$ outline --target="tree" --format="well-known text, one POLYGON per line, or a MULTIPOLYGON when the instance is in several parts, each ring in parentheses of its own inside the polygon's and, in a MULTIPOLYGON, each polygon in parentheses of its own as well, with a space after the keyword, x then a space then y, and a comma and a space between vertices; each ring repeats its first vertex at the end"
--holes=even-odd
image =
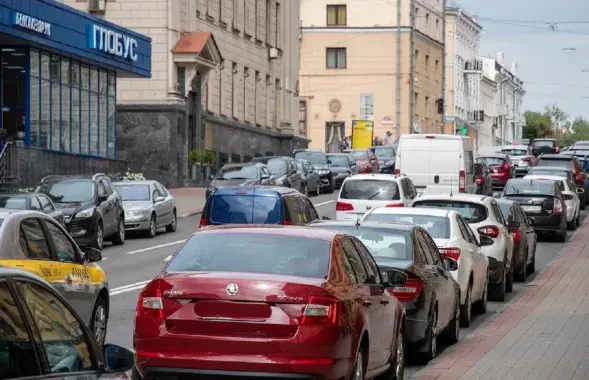
POLYGON ((552 122, 552 125, 556 126, 557 129, 568 129, 570 124, 568 121, 569 117, 570 116, 563 111, 555 104, 551 104, 545 107, 545 114, 549 116, 552 122))
POLYGON ((551 129, 552 122, 551 118, 547 113, 543 113, 531 111, 525 111, 524 116, 527 124, 523 127, 522 134, 522 138, 532 139, 539 138, 548 137, 552 135, 552 127, 551 129))
POLYGON ((558 136, 559 142, 561 146, 569 146, 573 145, 576 141, 589 140, 589 120, 582 117, 577 117, 570 125, 570 127, 558 136))

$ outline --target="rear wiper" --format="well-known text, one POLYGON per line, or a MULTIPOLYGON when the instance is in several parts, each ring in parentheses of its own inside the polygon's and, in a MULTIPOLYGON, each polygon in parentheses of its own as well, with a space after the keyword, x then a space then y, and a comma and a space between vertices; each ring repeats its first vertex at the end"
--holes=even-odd
POLYGON ((368 198, 367 199, 367 200, 371 200, 382 192, 382 190, 379 190, 379 191, 375 193, 375 194, 368 198))

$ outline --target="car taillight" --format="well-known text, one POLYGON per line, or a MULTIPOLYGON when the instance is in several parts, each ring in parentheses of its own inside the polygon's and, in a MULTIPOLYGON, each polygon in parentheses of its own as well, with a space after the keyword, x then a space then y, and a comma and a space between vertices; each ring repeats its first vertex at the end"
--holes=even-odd
POLYGON ((484 178, 482 176, 478 176, 480 177, 477 177, 476 181, 475 181, 477 185, 482 185, 484 182, 484 178))
POLYGON ((495 226, 484 226, 477 229, 477 230, 479 234, 493 238, 497 238, 499 235, 499 228, 495 226))
POLYGON ((530 157, 525 157, 521 158, 521 161, 529 162, 531 161, 530 157))
POLYGON ((408 278, 403 286, 396 286, 392 288, 391 292, 399 301, 404 302, 408 302, 413 300, 417 298, 423 289, 423 283, 420 279, 414 278, 408 278))
POLYGON ((400 175, 400 169, 395 168, 393 174, 396 175, 400 175))
POLYGON ((291 225, 292 225, 292 222, 289 220, 285 219, 284 221, 283 219, 283 225, 288 225, 286 226, 291 225))
POLYGON ((561 201, 558 199, 554 199, 554 201, 553 214, 557 215, 561 214, 563 210, 561 201))
POLYGON ((512 232, 513 238, 514 243, 519 243, 520 239, 521 239, 521 235, 519 230, 516 230, 512 232))
POLYGON ((466 171, 462 170, 460 171, 459 172, 459 191, 460 193, 464 193, 466 192, 465 185, 465 172, 466 171))
POLYGON ((404 204, 402 203, 390 203, 392 204, 387 204, 386 207, 404 207, 404 204))
POLYGON ((138 300, 136 311, 136 317, 144 317, 148 318, 161 319, 163 320, 164 316, 163 311, 163 300, 161 297, 161 291, 157 285, 158 284, 150 283, 146 287, 141 293, 138 300))
POLYGON ((580 183, 584 183, 584 179, 582 174, 580 173, 579 172, 576 176, 576 181, 580 183))
POLYGON ((200 227, 204 227, 207 226, 207 222, 206 218, 202 217, 201 216, 200 223, 200 227))
POLYGON ((508 163, 504 163, 501 168, 504 172, 509 172, 510 170, 510 165, 508 163))
POLYGON ((442 257, 444 259, 448 258, 453 260, 458 261, 460 256, 461 252, 460 248, 453 247, 447 248, 443 247, 445 248, 439 248, 440 253, 442 257))
POLYGON ((342 310, 340 302, 338 300, 327 297, 310 296, 304 309, 303 314, 300 318, 300 325, 303 326, 316 325, 327 326, 341 326, 342 320, 342 310))
POLYGON ((573 198, 573 195, 569 194, 563 194, 564 201, 565 200, 573 200, 574 196, 573 198))
POLYGON ((338 201, 336 204, 336 211, 353 211, 354 209, 353 205, 349 203, 343 202, 338 201))

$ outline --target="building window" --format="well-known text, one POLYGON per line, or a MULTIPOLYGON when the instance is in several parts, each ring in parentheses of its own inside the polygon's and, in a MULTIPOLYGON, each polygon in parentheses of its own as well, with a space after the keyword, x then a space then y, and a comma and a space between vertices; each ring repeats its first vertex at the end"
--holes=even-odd
POLYGON ((299 134, 306 137, 307 135, 307 102, 303 100, 302 100, 300 101, 299 102, 299 134))
POLYGON ((254 80, 254 97, 253 95, 254 103, 254 124, 260 124, 258 118, 259 120, 259 114, 260 102, 261 104, 259 97, 260 97, 260 93, 259 88, 261 84, 260 83, 261 80, 259 71, 255 71, 254 80))
POLYGON ((276 14, 275 19, 276 17, 276 25, 275 32, 276 34, 275 39, 276 37, 275 46, 278 48, 282 47, 281 46, 281 42, 280 37, 281 37, 280 32, 281 28, 280 17, 281 13, 280 12, 281 8, 279 3, 276 3, 275 14, 276 14))
POLYGON ((346 26, 347 21, 346 18, 347 14, 346 5, 327 5, 327 26, 346 26))
POLYGON ((425 55, 425 69, 426 71, 425 72, 427 76, 429 73, 429 60, 430 56, 429 55, 425 55))
POLYGON ((326 53, 327 60, 326 64, 327 68, 347 68, 347 53, 346 48, 327 48, 326 53))
POLYGON ((430 26, 429 25, 429 13, 426 13, 425 18, 426 27, 430 26))
POLYGON ((272 16, 271 7, 271 2, 270 0, 266 0, 265 2, 266 20, 265 27, 266 25, 266 35, 265 40, 266 38, 266 43, 270 45, 272 44, 271 37, 271 14, 272 16))
POLYGON ((237 110, 238 109, 237 104, 236 94, 237 90, 236 88, 237 84, 237 80, 236 75, 238 74, 237 65, 236 63, 232 63, 232 72, 231 93, 231 103, 232 111, 231 116, 235 119, 239 118, 238 117, 237 110))

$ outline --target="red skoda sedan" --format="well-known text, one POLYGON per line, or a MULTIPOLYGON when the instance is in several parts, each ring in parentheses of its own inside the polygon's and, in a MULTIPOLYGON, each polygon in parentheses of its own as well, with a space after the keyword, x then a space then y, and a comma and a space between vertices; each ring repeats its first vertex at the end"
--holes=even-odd
POLYGON ((281 378, 341 380, 370 378, 382 374, 391 379, 402 379, 405 360, 404 342, 405 312, 403 306, 385 289, 404 281, 402 272, 385 273, 393 282, 382 278, 381 272, 363 244, 357 238, 334 231, 296 227, 240 226, 205 227, 189 238, 157 277, 145 287, 139 297, 135 321, 134 344, 136 351, 135 377, 140 379, 233 378, 248 379, 281 378))

